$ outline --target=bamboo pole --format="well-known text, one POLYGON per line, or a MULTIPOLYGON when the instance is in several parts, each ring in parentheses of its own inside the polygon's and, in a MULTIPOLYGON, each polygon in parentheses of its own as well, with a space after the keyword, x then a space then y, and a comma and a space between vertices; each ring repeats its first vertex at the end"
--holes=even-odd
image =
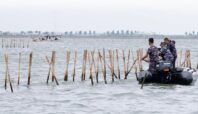
POLYGON ((101 67, 102 71, 103 72, 104 72, 104 68, 103 67, 104 67, 103 63, 104 65, 103 61, 103 57, 100 51, 98 51, 99 57, 100 62, 102 67, 101 67))
POLYGON ((90 75, 91 77, 91 63, 92 65, 91 61, 91 57, 90 53, 92 52, 88 51, 88 61, 90 73, 89 79, 91 79, 90 75))
POLYGON ((110 66, 109 67, 111 71, 112 83, 114 82, 114 73, 115 75, 114 71, 114 67, 113 58, 113 54, 112 50, 109 50, 109 54, 110 66))
POLYGON ((140 51, 139 62, 140 60, 140 71, 144 70, 143 69, 142 60, 141 59, 143 56, 143 48, 141 48, 140 51))
POLYGON ((187 50, 187 67, 190 67, 189 59, 190 53, 189 55, 189 50, 187 50))
POLYGON ((118 78, 119 80, 120 78, 120 73, 119 60, 119 54, 118 49, 116 49, 116 53, 117 65, 118 78))
POLYGON ((182 58, 182 50, 180 50, 180 54, 179 65, 181 68, 182 62, 181 64, 182 58))
POLYGON ((103 75, 105 84, 107 84, 106 75, 106 66, 105 53, 105 49, 103 47, 103 64, 104 62, 103 66, 104 64, 103 68, 104 72, 103 70, 103 75))
POLYGON ((93 66, 93 61, 92 61, 90 70, 90 74, 91 84, 94 85, 93 76, 92 72, 93 66))
POLYGON ((190 55, 189 51, 190 52, 191 51, 187 50, 185 52, 185 59, 183 63, 182 62, 182 66, 186 67, 190 67, 189 61, 190 55))
POLYGON ((127 65, 126 71, 127 70, 128 72, 129 68, 130 58, 130 52, 131 52, 129 48, 128 52, 127 65))
POLYGON ((85 80, 86 73, 86 69, 87 55, 87 50, 84 50, 83 59, 82 70, 82 74, 81 79, 82 81, 85 80))
POLYGON ((183 66, 186 67, 187 55, 185 50, 185 59, 183 63, 184 63, 183 66))
POLYGON ((96 69, 96 82, 98 83, 99 82, 98 78, 99 72, 99 64, 100 58, 99 49, 98 52, 97 60, 96 69))
POLYGON ((135 73, 136 79, 138 82, 137 71, 137 66, 135 66, 135 73))
POLYGON ((138 61, 137 59, 138 63, 137 62, 138 66, 139 72, 141 68, 140 63, 140 50, 139 49, 135 52, 137 53, 137 57, 138 61))
POLYGON ((30 85, 31 73, 32 60, 33 53, 31 52, 29 56, 29 62, 28 75, 28 85, 30 85))
POLYGON ((188 57, 187 62, 188 67, 190 67, 190 63, 189 58, 190 54, 188 49, 187 52, 187 59, 188 57))
POLYGON ((75 68, 76 70, 76 65, 77 55, 77 51, 75 51, 74 63, 73 72, 73 83, 75 80, 75 75, 76 71, 75 68))
POLYGON ((7 55, 6 54, 4 55, 5 59, 5 70, 6 68, 5 73, 5 85, 4 86, 6 91, 7 87, 7 79, 8 81, 7 77, 8 73, 7 64, 7 55))
POLYGON ((47 64, 48 62, 49 66, 49 67, 47 79, 46 83, 48 84, 50 76, 51 68, 51 63, 46 55, 47 64))
POLYGON ((188 65, 188 50, 186 50, 186 67, 190 67, 188 65))
POLYGON ((95 51, 94 49, 91 53, 93 64, 95 74, 97 74, 96 69, 95 56, 95 51))
POLYGON ((18 66, 18 79, 17 83, 19 86, 20 82, 20 72, 21 60, 21 53, 19 53, 19 57, 18 66))
POLYGON ((141 71, 141 59, 140 61, 141 57, 141 49, 138 49, 138 54, 137 52, 138 60, 139 71, 141 71))
MULTIPOLYGON (((114 62, 115 53, 113 49, 113 53, 112 53, 112 69, 113 69, 113 74, 115 76, 115 78, 118 78, 117 75, 115 74, 115 67, 114 66, 115 63, 114 62)), ((113 77, 114 78, 114 77, 113 77)))
POLYGON ((111 64, 112 74, 112 79, 114 82, 114 75, 116 79, 117 77, 117 75, 115 73, 114 61, 114 57, 115 55, 114 50, 111 50, 111 62, 112 66, 111 64))
POLYGON ((88 51, 86 49, 85 54, 85 62, 84 73, 84 77, 83 77, 85 81, 86 77, 86 73, 87 69, 86 71, 87 67, 87 61, 88 51))
POLYGON ((87 57, 87 53, 88 51, 86 49, 85 54, 85 58, 84 71, 84 75, 83 80, 87 79, 86 78, 86 69, 87 57))
POLYGON ((52 62, 51 60, 52 66, 52 81, 53 83, 55 79, 56 84, 59 85, 58 81, 55 75, 55 63, 56 55, 56 51, 52 51, 52 60, 51 58, 52 62))
POLYGON ((7 54, 3 55, 5 56, 6 66, 6 70, 7 74, 6 72, 7 76, 6 76, 8 79, 11 91, 13 94, 13 89, 10 76, 9 72, 8 61, 8 55, 7 54))
POLYGON ((83 59, 82 68, 81 81, 83 81, 84 74, 84 70, 85 58, 85 51, 84 49, 83 55, 83 59))
POLYGON ((127 70, 126 68, 126 64, 125 60, 126 62, 125 57, 124 50, 122 50, 123 57, 123 61, 124 71, 124 79, 126 79, 126 75, 127 71, 125 70, 127 70))
MULTIPOLYGON (((90 58, 90 53, 89 51, 88 53, 88 58, 90 69, 90 74, 91 84, 94 85, 93 78, 92 69, 93 71, 93 66, 94 62, 92 58, 92 62, 90 58)), ((95 52, 90 52, 92 53, 93 53, 95 52)), ((92 57, 94 57, 93 55, 92 57)))
POLYGON ((188 51, 189 55, 188 58, 189 64, 189 68, 192 68, 191 63, 191 53, 189 49, 188 51))
POLYGON ((52 51, 51 63, 52 67, 52 82, 54 82, 55 77, 54 76, 56 75, 53 75, 55 70, 55 65, 54 67, 55 61, 55 56, 56 52, 54 51, 52 51))
POLYGON ((64 81, 68 81, 68 70, 70 58, 70 51, 67 51, 66 64, 66 69, 64 79, 64 81))
POLYGON ((87 55, 89 56, 87 56, 88 60, 88 64, 90 68, 91 65, 91 57, 90 53, 91 53, 89 50, 87 55))
MULTIPOLYGON (((94 70, 96 77, 96 81, 98 84, 98 76, 99 72, 98 74, 99 66, 99 60, 98 55, 95 61, 95 48, 91 53, 93 65, 94 70), (97 62, 97 63, 96 64, 96 62, 97 62)), ((93 78, 93 73, 92 76, 93 78)), ((91 77, 90 76, 90 78, 91 78, 91 77)))
POLYGON ((108 65, 109 69, 110 69, 112 78, 112 82, 114 82, 114 75, 116 79, 117 77, 116 73, 115 75, 114 64, 114 56, 115 54, 113 50, 109 50, 109 55, 110 65, 108 65))
POLYGON ((189 57, 188 58, 189 55, 188 50, 186 50, 186 59, 187 57, 186 62, 186 67, 189 67, 189 59, 188 61, 189 57))
POLYGON ((184 60, 182 64, 180 65, 183 67, 185 67, 186 61, 186 52, 184 53, 185 55, 184 60))

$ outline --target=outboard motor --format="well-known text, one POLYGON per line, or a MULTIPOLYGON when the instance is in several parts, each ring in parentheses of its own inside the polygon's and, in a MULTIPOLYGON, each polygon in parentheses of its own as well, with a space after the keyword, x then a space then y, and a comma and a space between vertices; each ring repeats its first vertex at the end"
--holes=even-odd
POLYGON ((156 64, 156 68, 158 76, 160 76, 162 80, 161 81, 165 83, 168 83, 171 79, 171 71, 173 70, 173 66, 171 62, 163 61, 159 61, 157 65, 156 64))
POLYGON ((161 72, 165 71, 163 72, 171 71, 173 68, 173 66, 171 62, 163 61, 159 61, 157 65, 156 66, 156 70, 161 72))

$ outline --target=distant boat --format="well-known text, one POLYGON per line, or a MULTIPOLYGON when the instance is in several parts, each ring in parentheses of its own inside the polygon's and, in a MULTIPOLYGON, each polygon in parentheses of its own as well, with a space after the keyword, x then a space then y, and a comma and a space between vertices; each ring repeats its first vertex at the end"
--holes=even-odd
POLYGON ((33 38, 33 42, 37 42, 48 41, 57 41, 61 39, 61 36, 57 36, 45 35, 47 36, 43 36, 38 38, 33 38))

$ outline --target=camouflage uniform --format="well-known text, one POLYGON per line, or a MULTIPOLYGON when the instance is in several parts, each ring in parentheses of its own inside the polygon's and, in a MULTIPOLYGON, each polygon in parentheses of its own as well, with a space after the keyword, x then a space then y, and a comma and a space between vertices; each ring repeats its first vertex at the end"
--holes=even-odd
POLYGON ((148 54, 150 59, 149 66, 149 70, 152 74, 153 73, 156 71, 156 65, 159 59, 158 54, 158 48, 154 46, 153 46, 149 48, 148 47, 147 54, 148 54))
POLYGON ((173 55, 172 54, 169 49, 165 48, 161 48, 160 52, 160 56, 161 55, 163 60, 169 62, 171 62, 172 63, 174 59, 173 55))
POLYGON ((177 51, 175 47, 175 41, 170 41, 169 45, 168 43, 167 45, 167 49, 169 49, 172 54, 174 59, 173 60, 173 66, 175 69, 175 64, 177 56, 177 51))

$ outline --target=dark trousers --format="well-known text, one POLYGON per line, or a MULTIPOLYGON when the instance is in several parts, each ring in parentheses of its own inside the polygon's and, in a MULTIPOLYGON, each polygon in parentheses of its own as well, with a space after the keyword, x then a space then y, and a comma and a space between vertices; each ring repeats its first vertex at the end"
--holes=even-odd
POLYGON ((155 73, 156 69, 156 62, 151 62, 149 63, 149 67, 148 72, 149 70, 151 74, 155 73))
POLYGON ((176 55, 173 60, 173 68, 175 68, 175 65, 177 57, 176 55))

